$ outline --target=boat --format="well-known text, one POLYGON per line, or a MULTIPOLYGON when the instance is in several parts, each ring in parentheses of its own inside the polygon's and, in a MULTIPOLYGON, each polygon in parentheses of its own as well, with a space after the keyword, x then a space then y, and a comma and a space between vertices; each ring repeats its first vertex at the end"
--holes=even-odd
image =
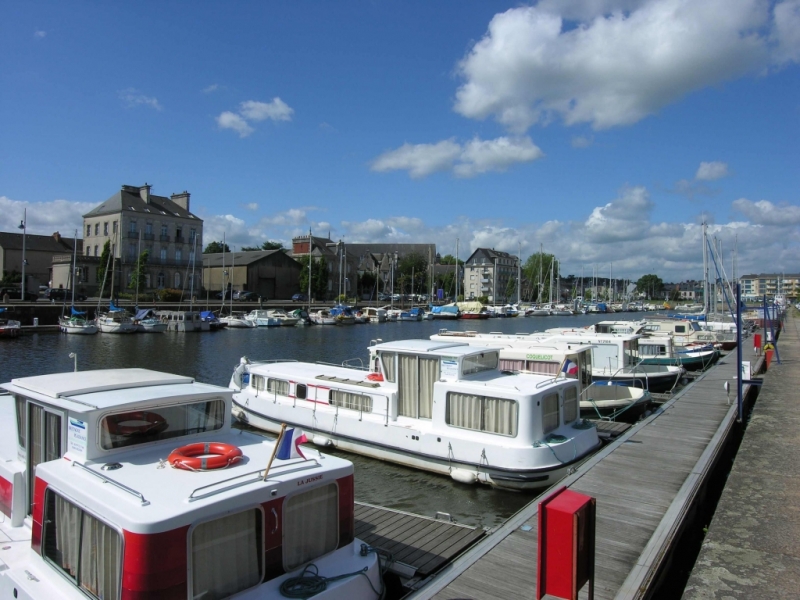
POLYGON ((281 325, 280 321, 272 316, 270 310, 264 309, 254 309, 244 316, 245 319, 254 323, 259 327, 276 327, 281 325))
POLYGON ((386 322, 387 318, 387 313, 386 309, 382 308, 372 307, 366 307, 362 309, 363 315, 367 318, 369 323, 381 323, 386 322))
POLYGON ((110 302, 109 309, 105 312, 99 313, 96 317, 95 321, 100 332, 107 333, 134 333, 137 329, 130 314, 125 310, 115 306, 113 302, 110 302))
POLYGON ((572 316, 576 313, 566 305, 555 305, 551 311, 551 315, 556 316, 572 316))
POLYGON ((298 319, 296 325, 301 326, 312 324, 308 312, 304 309, 296 309, 289 312, 290 316, 298 319))
POLYGON ((338 324, 338 322, 331 313, 331 309, 321 309, 316 311, 309 313, 309 317, 311 321, 315 324, 322 325, 334 325, 338 324))
POLYGON ((0 337, 5 338, 15 338, 19 336, 21 332, 21 323, 20 321, 8 318, 5 314, 7 308, 0 308, 0 337))
POLYGON ((469 310, 461 312, 461 319, 476 320, 481 320, 490 318, 492 316, 486 308, 482 308, 478 310, 469 310))
POLYGON ((579 388, 575 381, 564 377, 505 373, 498 370, 499 357, 497 349, 471 346, 461 342, 434 342, 430 340, 406 340, 370 345, 370 370, 324 364, 287 361, 253 362, 243 356, 230 378, 235 416, 249 425, 275 433, 284 422, 304 430, 315 445, 332 447, 444 475, 462 483, 479 483, 510 490, 536 490, 550 486, 601 445, 594 425, 579 418, 579 388))
POLYGON ((69 334, 91 335, 98 333, 98 328, 94 320, 90 320, 86 318, 86 311, 77 311, 73 305, 69 316, 64 315, 59 318, 59 328, 61 332, 69 334))
POLYGON ((167 323, 161 320, 152 308, 138 310, 134 318, 134 323, 138 332, 147 333, 161 333, 167 331, 168 327, 167 323))
POLYGON ((208 323, 210 331, 216 331, 226 328, 227 324, 221 322, 217 316, 213 311, 201 311, 200 316, 201 320, 208 323))
POLYGON ((210 331, 210 324, 202 319, 200 311, 188 310, 159 310, 154 312, 160 320, 167 325, 167 331, 183 333, 190 332, 205 332, 210 331))
POLYGON ((244 313, 240 312, 232 312, 228 315, 219 317, 219 321, 229 328, 256 328, 257 326, 255 321, 247 319, 244 313))
POLYGON ((551 316, 551 306, 548 304, 545 305, 537 305, 530 308, 525 311, 525 316, 551 316))
POLYGON ((735 332, 731 333, 722 331, 717 332, 704 330, 700 323, 695 320, 671 318, 649 318, 644 321, 643 331, 644 335, 669 335, 673 337, 676 346, 684 346, 694 342, 718 344, 722 350, 733 350, 737 344, 735 332))
POLYGON ((719 359, 720 351, 709 345, 676 347, 671 336, 653 336, 639 338, 639 354, 642 365, 667 365, 680 366, 689 371, 704 370, 715 363, 719 359))
POLYGON ((355 316, 351 307, 344 305, 337 305, 330 309, 330 316, 335 319, 336 323, 340 325, 350 325, 355 324, 355 316))
POLYGON ((399 315, 397 320, 402 321, 422 321, 423 317, 424 311, 418 307, 413 307, 409 309, 401 311, 399 315))
POLYGON ((379 558, 355 536, 353 464, 302 445, 300 432, 289 432, 278 450, 276 442, 252 433, 231 429, 231 391, 186 377, 142 369, 108 369, 17 378, 0 386, 9 393, 1 397, 0 486, 3 492, 0 532, 5 540, 0 573, 0 595, 34 600, 104 598, 279 598, 281 585, 308 582, 308 568, 329 579, 327 589, 315 598, 331 599, 376 600, 383 588, 379 558))
POLYGON ((285 310, 281 309, 270 309, 268 312, 271 318, 276 319, 280 326, 294 326, 300 321, 300 317, 298 317, 288 314, 285 310))
POLYGON ((436 320, 441 319, 456 319, 460 318, 460 311, 458 306, 454 304, 447 304, 449 305, 433 306, 431 310, 432 319, 436 320))

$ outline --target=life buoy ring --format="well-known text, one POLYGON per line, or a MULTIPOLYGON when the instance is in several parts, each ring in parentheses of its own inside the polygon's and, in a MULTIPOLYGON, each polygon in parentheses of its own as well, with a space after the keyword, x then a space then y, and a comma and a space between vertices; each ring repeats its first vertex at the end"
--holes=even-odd
POLYGON ((370 381, 384 381, 384 376, 380 373, 375 372, 368 375, 367 375, 366 379, 370 381))
POLYGON ((160 433, 164 431, 168 428, 168 424, 162 415, 154 412, 142 411, 121 413, 106 416, 105 421, 109 433, 122 436, 145 435, 152 435, 160 433), (129 424, 134 422, 141 422, 137 424, 129 424))
POLYGON ((201 470, 209 470, 227 467, 238 462, 242 459, 242 451, 237 447, 229 444, 221 443, 208 442, 190 444, 176 449, 171 452, 167 460, 173 467, 183 469, 196 471, 201 470), (213 455, 211 456, 201 456, 202 455, 213 455))

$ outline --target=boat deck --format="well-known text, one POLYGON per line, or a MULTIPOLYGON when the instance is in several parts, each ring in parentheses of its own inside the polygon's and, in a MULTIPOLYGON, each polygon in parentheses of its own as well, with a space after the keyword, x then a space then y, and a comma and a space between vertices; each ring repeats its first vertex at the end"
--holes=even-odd
MULTIPOLYGON (((651 416, 636 424, 561 482, 572 490, 597 498, 595 598, 644 598, 656 579, 673 543, 681 531, 685 518, 722 449, 737 417, 736 394, 736 352, 732 354, 678 393, 651 416), (731 381, 731 396, 727 397, 723 384, 731 381)), ((535 593, 537 577, 538 499, 533 501, 420 588, 411 598, 494 599, 530 597, 535 593)), ((756 371, 760 366, 760 357, 754 357, 752 345, 744 342, 744 360, 752 360, 756 371)), ((580 597, 587 597, 585 587, 580 597)))
POLYGON ((356 537, 370 545, 379 548, 391 554, 394 561, 389 569, 406 579, 415 580, 429 576, 485 535, 485 531, 479 528, 463 525, 444 520, 434 519, 401 511, 355 502, 356 537))

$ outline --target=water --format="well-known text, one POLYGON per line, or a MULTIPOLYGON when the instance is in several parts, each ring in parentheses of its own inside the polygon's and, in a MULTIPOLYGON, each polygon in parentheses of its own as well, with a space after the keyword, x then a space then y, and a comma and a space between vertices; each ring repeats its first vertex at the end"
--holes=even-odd
MULTIPOLYGON (((0 380, 73 370, 73 361, 69 353, 77 354, 78 370, 130 367, 144 368, 186 375, 207 383, 227 386, 233 369, 243 355, 253 360, 286 359, 340 363, 345 360, 359 358, 367 365, 369 341, 380 338, 384 341, 427 337, 441 329, 512 333, 540 331, 552 327, 581 327, 615 316, 601 315, 578 315, 571 317, 539 317, 461 321, 424 321, 345 326, 324 326, 236 329, 205 333, 176 333, 117 335, 100 333, 90 336, 55 334, 37 334, 12 340, 0 340, 0 380)), ((335 452, 355 463, 356 500, 430 516, 439 511, 450 513, 457 522, 490 528, 497 526, 531 500, 530 495, 494 490, 484 486, 470 486, 459 484, 444 476, 430 474, 355 455, 335 452)), ((634 313, 620 318, 635 318, 634 313)))

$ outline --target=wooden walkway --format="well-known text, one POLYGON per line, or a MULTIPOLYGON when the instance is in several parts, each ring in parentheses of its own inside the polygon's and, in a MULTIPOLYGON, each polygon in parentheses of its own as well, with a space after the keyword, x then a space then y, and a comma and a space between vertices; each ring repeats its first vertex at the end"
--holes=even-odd
POLYGON ((389 569, 406 579, 415 581, 431 575, 486 534, 483 529, 435 519, 391 509, 355 502, 355 536, 373 547, 381 548, 392 555, 394 560, 389 569))
MULTIPOLYGON (((737 417, 736 396, 736 354, 735 350, 663 405, 655 414, 635 425, 580 467, 578 472, 564 479, 561 484, 597 499, 597 534, 595 598, 645 598, 707 474, 711 470, 737 417), (727 396, 724 387, 726 381, 730 381, 731 397, 727 396)), ((537 573, 537 498, 499 528, 420 587, 410 598, 485 599, 531 598, 535 596, 537 573)), ((755 361, 751 341, 744 340, 743 359, 755 361)))

